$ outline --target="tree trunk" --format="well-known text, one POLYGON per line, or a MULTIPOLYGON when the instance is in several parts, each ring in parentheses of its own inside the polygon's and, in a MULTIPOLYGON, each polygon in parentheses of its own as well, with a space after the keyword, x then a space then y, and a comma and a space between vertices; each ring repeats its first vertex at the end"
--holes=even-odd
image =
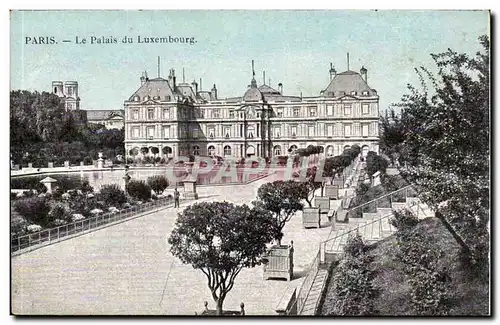
POLYGON ((223 300, 224 299, 220 298, 216 301, 216 315, 223 315, 223 300))
POLYGON ((452 226, 441 213, 437 211, 436 213, 435 211, 435 217, 439 219, 454 238, 456 241, 461 247, 464 252, 465 253, 470 257, 472 257, 472 253, 470 248, 469 247, 461 237, 455 230, 452 226))

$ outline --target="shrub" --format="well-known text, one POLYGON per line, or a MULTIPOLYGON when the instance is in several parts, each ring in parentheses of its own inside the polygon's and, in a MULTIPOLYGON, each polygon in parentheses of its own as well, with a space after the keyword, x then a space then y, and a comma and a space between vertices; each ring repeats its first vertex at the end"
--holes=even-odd
POLYGON ((373 303, 374 299, 378 293, 378 289, 374 287, 373 280, 375 276, 375 272, 369 268, 372 258, 366 254, 366 247, 358 233, 353 236, 349 235, 347 243, 344 249, 344 255, 333 275, 332 281, 333 285, 333 291, 335 299, 329 304, 325 302, 329 315, 350 316, 366 316, 376 314, 373 303))
POLYGON ((67 205, 60 203, 56 203, 51 209, 49 213, 49 218, 52 222, 56 220, 62 220, 69 221, 71 220, 71 216, 69 208, 67 205))
POLYGON ((158 195, 162 194, 165 189, 169 187, 169 182, 167 178, 165 176, 161 175, 157 175, 150 177, 147 179, 147 183, 156 194, 158 195))
POLYGON ((439 260, 443 253, 436 245, 434 245, 427 235, 417 232, 399 232, 397 237, 399 250, 397 254, 398 258, 404 263, 404 271, 408 279, 410 286, 410 302, 416 315, 430 315, 435 316, 448 314, 450 307, 450 277, 445 269, 440 270, 437 265, 439 260))
POLYGON ((84 194, 92 193, 94 192, 94 188, 89 184, 88 180, 84 180, 81 184, 78 189, 84 194))
POLYGON ((111 185, 106 185, 102 186, 99 193, 98 198, 102 201, 108 206, 112 206, 121 205, 127 201, 127 198, 125 192, 116 184, 109 184, 111 185))
POLYGON ((407 231, 411 229, 416 226, 419 222, 418 218, 411 213, 411 211, 409 211, 405 209, 406 210, 394 210, 393 212, 394 218, 393 216, 390 220, 390 224, 395 227, 399 231, 407 231))
POLYGON ((145 181, 141 181, 131 180, 127 185, 126 189, 128 194, 134 198, 138 200, 145 201, 149 200, 151 197, 151 186, 147 185, 145 181))
POLYGON ((91 157, 87 156, 86 155, 83 159, 84 165, 92 165, 93 163, 93 161, 91 157))
POLYGON ((32 223, 40 225, 44 227, 48 226, 52 222, 49 216, 50 208, 47 198, 31 197, 29 198, 21 199, 14 202, 14 207, 16 211, 28 221, 32 223))

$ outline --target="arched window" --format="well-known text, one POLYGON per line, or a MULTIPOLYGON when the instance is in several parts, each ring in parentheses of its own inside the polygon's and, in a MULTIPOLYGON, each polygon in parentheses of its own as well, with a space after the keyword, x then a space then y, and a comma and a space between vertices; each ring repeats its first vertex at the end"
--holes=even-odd
POLYGON ((230 156, 231 154, 231 147, 228 145, 227 144, 224 148, 224 155, 226 156, 230 156))
POLYGON ((255 133, 255 128, 252 126, 248 126, 247 131, 247 137, 249 138, 253 138, 255 133))
POLYGON ((196 145, 194 146, 193 147, 193 155, 198 156, 196 155, 200 155, 200 147, 196 145))
POLYGON ((297 150, 297 146, 296 145, 292 145, 291 147, 290 145, 289 152, 291 152, 297 150))
POLYGON ((276 157, 277 156, 281 155, 281 146, 277 145, 275 147, 274 145, 273 152, 276 157))
POLYGON ((215 147, 212 145, 208 147, 208 152, 209 156, 214 156, 215 154, 215 147))

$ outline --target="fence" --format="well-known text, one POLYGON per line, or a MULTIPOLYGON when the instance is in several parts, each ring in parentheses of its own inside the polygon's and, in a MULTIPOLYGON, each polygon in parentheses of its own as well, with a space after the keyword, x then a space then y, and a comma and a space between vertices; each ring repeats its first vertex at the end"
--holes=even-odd
POLYGON ((173 202, 173 198, 164 198, 155 201, 146 203, 138 206, 134 206, 114 213, 107 213, 93 217, 74 222, 68 224, 26 235, 11 238, 11 253, 37 245, 43 246, 51 244, 50 243, 59 241, 63 238, 75 234, 97 228, 103 225, 122 220, 140 213, 150 211, 161 206, 163 206, 173 202))

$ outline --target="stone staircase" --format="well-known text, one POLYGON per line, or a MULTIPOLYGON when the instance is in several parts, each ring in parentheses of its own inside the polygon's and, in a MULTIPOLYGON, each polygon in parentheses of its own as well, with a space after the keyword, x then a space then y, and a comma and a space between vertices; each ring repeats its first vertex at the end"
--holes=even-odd
POLYGON ((304 306, 301 311, 300 315, 311 316, 315 315, 316 310, 318 306, 318 303, 324 290, 324 286, 325 286, 328 275, 328 270, 324 268, 320 268, 316 274, 314 278, 313 283, 305 301, 304 306))
MULTIPOLYGON (((420 219, 424 219, 434 215, 433 211, 417 197, 411 197, 407 196, 404 202, 391 202, 391 208, 376 208, 377 213, 370 213, 364 212, 362 218, 350 218, 347 223, 342 223, 336 222, 332 225, 333 229, 328 240, 324 242, 324 253, 326 257, 338 258, 343 254, 343 250, 348 238, 349 234, 357 231, 362 237, 367 244, 373 244, 392 235, 397 229, 390 224, 390 220, 393 215, 393 210, 397 211, 407 209, 420 219)), ((390 195, 403 190, 401 189, 370 202, 371 203, 379 199, 385 198, 390 195)), ((363 207, 363 205, 349 209, 351 211, 363 207)))

